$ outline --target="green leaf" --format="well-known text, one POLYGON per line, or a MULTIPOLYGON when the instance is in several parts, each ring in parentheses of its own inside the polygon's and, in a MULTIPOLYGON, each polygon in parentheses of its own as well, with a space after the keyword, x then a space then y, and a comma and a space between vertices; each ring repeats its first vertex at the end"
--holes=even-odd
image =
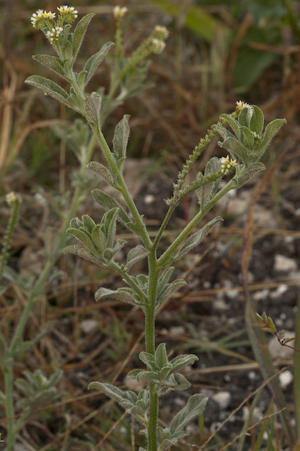
POLYGON ((84 84, 85 78, 87 74, 88 73, 84 70, 80 72, 77 77, 77 82, 80 88, 80 89, 84 91, 84 84))
POLYGON ((264 117, 263 113, 260 108, 255 105, 253 105, 252 108, 253 109, 252 116, 250 122, 250 130, 258 134, 259 136, 262 133, 264 125, 264 117))
POLYGON ((91 217, 87 215, 83 215, 82 218, 82 220, 83 226, 87 228, 91 234, 96 224, 95 223, 91 217))
POLYGON ((164 290, 161 292, 156 301, 156 309, 160 306, 177 291, 182 287, 187 285, 186 281, 182 279, 178 279, 169 284, 166 285, 164 290))
POLYGON ((180 249, 178 253, 175 257, 176 260, 180 258, 192 249, 201 243, 205 237, 211 230, 217 222, 222 221, 224 221, 222 217, 218 216, 209 222, 202 228, 197 232, 187 239, 187 240, 180 249))
POLYGON ((88 237, 86 233, 85 233, 81 230, 70 228, 68 230, 67 228, 67 233, 69 233, 71 234, 84 244, 91 252, 95 252, 96 250, 96 249, 90 238, 88 237))
MULTIPOLYGON (((243 144, 236 139, 237 138, 230 137, 225 140, 226 141, 220 142, 218 142, 218 145, 222 148, 224 148, 229 151, 233 159, 241 159, 247 167, 249 165, 250 159, 250 155, 248 155, 248 151, 243 144)), ((243 112, 246 108, 242 110, 243 112)))
POLYGON ((158 365, 161 368, 166 367, 164 366, 168 364, 168 359, 166 349, 166 345, 165 343, 161 343, 157 348, 155 354, 155 361, 158 365))
POLYGON ((101 104, 102 100, 100 95, 96 92, 93 92, 90 97, 86 97, 84 101, 84 105, 87 118, 89 120, 99 127, 99 130, 101 127, 101 114, 100 116, 101 108, 101 104))
POLYGON ((198 356, 185 354, 176 357, 170 361, 171 365, 173 366, 173 368, 172 372, 174 373, 178 371, 185 366, 193 363, 198 360, 198 356))
POLYGON ((92 239, 94 243, 102 254, 107 247, 107 244, 106 237, 104 233, 101 229, 101 227, 98 223, 93 229, 92 234, 92 239))
POLYGON ((67 76, 59 58, 52 56, 41 54, 43 55, 34 55, 32 58, 36 61, 40 62, 43 65, 63 78, 68 81, 69 80, 68 76, 67 76))
POLYGON ((113 258, 122 247, 127 243, 126 240, 123 240, 117 239, 116 244, 112 247, 105 249, 104 253, 104 257, 109 261, 113 258))
POLYGON ((4 393, 0 390, 0 405, 5 405, 6 399, 6 397, 4 393))
POLYGON ((250 128, 250 123, 252 115, 252 107, 244 107, 239 114, 238 119, 240 126, 244 126, 248 128, 250 128))
POLYGON ((79 256, 88 260, 95 264, 99 265, 103 265, 105 263, 101 259, 94 256, 88 251, 84 245, 73 245, 66 247, 63 251, 64 254, 73 254, 77 256, 79 256))
POLYGON ((256 161, 260 160, 260 159, 266 150, 274 136, 278 133, 279 129, 285 124, 287 123, 286 119, 276 119, 267 125, 264 133, 262 139, 261 143, 257 150, 258 154, 255 160, 256 161))
MULTIPOLYGON (((57 100, 66 105, 70 107, 68 100, 69 94, 57 84, 54 82, 46 78, 36 75, 35 75, 28 77, 25 81, 25 83, 27 83, 42 90, 45 93, 53 97, 57 100)), ((77 108, 76 111, 80 111, 77 108)))
POLYGON ((118 220, 124 224, 125 225, 127 225, 127 223, 130 223, 130 219, 126 213, 117 201, 116 201, 110 196, 102 191, 98 189, 94 189, 93 191, 92 189, 92 195, 95 201, 107 211, 117 207, 119 209, 118 214, 118 220))
POLYGON ((170 267, 165 269, 159 278, 157 286, 157 290, 158 296, 160 295, 162 291, 168 283, 173 274, 175 267, 170 267))
POLYGON ((105 383, 101 383, 97 381, 92 381, 88 386, 88 390, 94 389, 100 391, 105 394, 110 398, 118 402, 119 403, 125 397, 125 393, 121 390, 114 386, 110 384, 105 383))
POLYGON ((71 67, 72 67, 75 61, 81 45, 87 28, 92 18, 96 14, 92 13, 89 14, 85 16, 78 22, 74 32, 73 39, 73 51, 71 63, 71 67))
POLYGON ((101 299, 107 298, 111 298, 115 300, 129 303, 135 305, 136 303, 135 299, 131 293, 127 292, 131 289, 121 288, 117 290, 112 290, 101 287, 102 288, 99 288, 95 294, 95 300, 98 301, 101 299))
MULTIPOLYGON (((238 139, 240 139, 240 126, 239 124, 234 118, 227 114, 222 114, 221 117, 225 118, 227 122, 228 122, 235 134, 238 139)), ((219 133, 221 134, 219 130, 220 127, 215 126, 215 128, 217 128, 219 133)), ((226 139, 228 136, 228 135, 225 137, 221 135, 224 138, 222 139, 226 139)), ((223 134, 224 136, 224 133, 223 134)))
POLYGON ((139 355, 139 359, 145 364, 147 365, 148 362, 155 362, 155 356, 153 354, 146 352, 141 352, 139 355))
MULTIPOLYGON (((203 208, 209 200, 216 181, 212 181, 205 184, 201 186, 195 191, 198 198, 198 201, 201 206, 201 208, 203 208)), ((205 176, 218 172, 220 168, 220 160, 216 157, 212 157, 209 161, 206 166, 205 171, 205 176)), ((199 177, 201 173, 199 173, 197 177, 197 181, 199 178, 201 177, 199 177)), ((220 178, 218 184, 221 180, 221 176, 220 178)))
POLYGON ((87 168, 88 169, 106 180, 109 184, 113 186, 113 177, 109 169, 107 168, 103 165, 97 162, 92 161, 86 166, 87 168))
POLYGON ((251 178, 259 172, 266 169, 263 163, 259 162, 255 163, 254 163, 248 168, 244 167, 241 174, 240 174, 238 170, 237 173, 235 177, 233 178, 237 181, 237 186, 240 187, 245 183, 251 178))
POLYGON ((159 383, 160 381, 159 376, 156 372, 152 371, 142 371, 137 377, 137 381, 140 382, 140 381, 153 382, 159 383))
POLYGON ((198 394, 194 394, 196 395, 191 396, 188 401, 185 407, 180 411, 176 414, 171 423, 170 430, 172 436, 181 431, 192 419, 201 414, 204 410, 208 399, 204 395, 198 394))
POLYGON ((254 141, 254 136, 253 134, 247 127, 241 126, 240 129, 242 133, 241 134, 241 140, 244 146, 245 146, 250 149, 253 149, 254 141))
POLYGON ((86 63, 83 70, 87 73, 85 75, 83 87, 86 87, 91 78, 105 57, 108 52, 114 44, 113 42, 106 42, 98 52, 90 57, 86 63))
POLYGON ((130 250, 127 256, 126 268, 129 270, 134 264, 148 256, 150 252, 141 245, 139 245, 134 248, 130 250))
POLYGON ((126 157, 126 153, 128 141, 130 130, 128 123, 130 116, 131 115, 124 115, 122 120, 118 123, 115 129, 113 140, 113 147, 114 151, 118 157, 118 159, 120 159, 126 157))
POLYGON ((110 210, 106 213, 104 215, 101 222, 101 228, 105 227, 105 231, 107 246, 108 248, 112 247, 114 241, 116 230, 116 222, 119 210, 119 209, 120 208, 116 207, 110 210))

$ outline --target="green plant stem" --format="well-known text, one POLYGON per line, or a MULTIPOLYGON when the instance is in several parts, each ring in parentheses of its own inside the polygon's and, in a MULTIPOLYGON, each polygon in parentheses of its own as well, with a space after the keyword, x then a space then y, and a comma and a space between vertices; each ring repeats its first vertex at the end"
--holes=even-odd
MULTIPOLYGON (((157 267, 156 250, 153 248, 151 253, 148 258, 149 268, 149 278, 148 299, 148 303, 146 307, 145 330, 146 351, 154 355, 155 353, 155 304, 159 271, 157 267)), ((148 439, 148 451, 157 451, 157 432, 158 410, 158 395, 155 383, 149 383, 149 395, 150 399, 149 406, 148 439)))
POLYGON ((139 229, 139 233, 142 240, 148 250, 152 249, 152 243, 147 231, 143 223, 142 219, 132 198, 129 192, 122 175, 112 155, 109 147, 103 135, 101 130, 95 125, 90 125, 98 141, 106 159, 111 169, 113 174, 119 174, 118 183, 120 186, 120 190, 129 209, 139 229))
POLYGON ((206 204, 204 208, 200 210, 200 211, 194 218, 182 231, 179 235, 159 259, 157 263, 159 268, 163 268, 164 266, 168 264, 172 254, 176 249, 183 241, 189 234, 193 229, 201 220, 208 212, 227 192, 236 187, 236 182, 233 178, 228 182, 226 186, 215 195, 211 201, 206 204))

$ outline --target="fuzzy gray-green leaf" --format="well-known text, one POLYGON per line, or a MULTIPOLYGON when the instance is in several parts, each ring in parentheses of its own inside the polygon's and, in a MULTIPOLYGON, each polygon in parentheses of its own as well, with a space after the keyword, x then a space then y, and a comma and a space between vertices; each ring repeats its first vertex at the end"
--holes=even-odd
POLYGON ((60 59, 56 57, 48 55, 40 54, 42 55, 34 55, 32 58, 36 61, 40 62, 41 64, 45 66, 52 71, 59 75, 63 78, 68 81, 68 77, 66 76, 65 71, 63 67, 60 62, 60 59))
POLYGON ((92 241, 88 236, 86 233, 81 230, 70 228, 68 230, 67 228, 67 233, 70 233, 84 244, 88 249, 92 251, 92 252, 96 250, 94 245, 93 245, 92 241))
POLYGON ((110 384, 105 383, 101 383, 97 381, 92 381, 88 386, 88 390, 94 389, 102 392, 108 396, 110 398, 118 402, 119 402, 123 399, 125 395, 123 391, 122 391, 116 387, 110 384))
POLYGON ((223 142, 218 142, 218 145, 223 148, 224 148, 229 151, 233 159, 241 159, 247 167, 250 161, 250 156, 248 155, 248 151, 243 144, 236 139, 237 138, 229 137, 223 142))
POLYGON ((170 361, 170 362, 173 367, 172 373, 173 372, 174 373, 178 371, 185 366, 193 363, 198 360, 198 357, 194 355, 191 355, 185 354, 176 357, 170 361))
POLYGON ((130 130, 128 123, 130 116, 131 115, 124 115, 122 120, 118 123, 115 129, 113 140, 113 145, 114 151, 118 157, 120 159, 124 157, 126 157, 126 153, 128 141, 130 130))
POLYGON ((127 257, 126 268, 129 270, 134 264, 148 256, 150 252, 141 245, 139 245, 129 251, 127 257))
POLYGON ((186 281, 182 279, 178 279, 169 284, 168 284, 162 292, 161 292, 156 301, 156 309, 160 306, 177 291, 182 287, 187 285, 186 281))
POLYGON ((253 111, 252 112, 252 116, 250 120, 250 130, 258 134, 259 136, 262 133, 264 125, 264 116, 260 108, 254 105, 252 107, 253 111))
MULTIPOLYGON (((225 119, 229 124, 234 132, 237 138, 240 139, 240 126, 239 124, 234 118, 227 114, 222 114, 221 117, 225 118, 225 119)), ((225 140, 228 137, 227 135, 225 139, 223 136, 222 136, 225 140)), ((221 132, 218 129, 219 133, 221 132)))
POLYGON ((92 18, 95 14, 94 13, 90 13, 85 16, 78 22, 74 32, 73 39, 73 53, 72 57, 71 66, 72 67, 75 61, 81 45, 87 28, 92 18))
POLYGON ((97 301, 104 298, 111 298, 115 300, 126 302, 135 305, 135 298, 126 290, 127 291, 120 289, 116 290, 112 290, 101 287, 102 288, 99 288, 95 294, 95 300, 97 301))
POLYGON ((254 140, 254 136, 252 132, 246 127, 242 126, 241 128, 240 126, 241 134, 241 140, 244 146, 250 149, 253 149, 254 140))
POLYGON ((93 191, 92 189, 92 195, 95 201, 105 209, 106 211, 116 207, 119 208, 118 215, 118 220, 122 222, 125 225, 131 221, 126 213, 117 201, 116 201, 110 196, 102 191, 98 189, 94 189, 93 191))
POLYGON ((180 258, 192 249, 201 243, 205 237, 207 235, 217 222, 222 221, 224 221, 222 217, 218 216, 209 222, 202 228, 197 232, 187 239, 187 240, 183 245, 176 256, 175 255, 175 259, 179 259, 180 258))
POLYGON ((85 167, 91 171, 105 179, 109 184, 113 186, 113 177, 109 169, 107 168, 103 165, 97 162, 92 161, 85 167))
POLYGON ((176 414, 171 423, 170 430, 172 436, 183 429, 192 419, 201 414, 204 410, 208 399, 203 395, 199 394, 195 394, 189 398, 187 403, 185 407, 180 411, 176 414))
POLYGON ((27 83, 42 90, 45 93, 53 97, 57 100, 70 107, 68 100, 69 94, 57 84, 54 82, 44 77, 38 76, 39 75, 35 75, 28 77, 25 81, 25 83, 27 83))
POLYGON ((257 160, 259 160, 269 145, 274 136, 275 136, 281 127, 287 122, 286 119, 276 119, 267 125, 264 133, 260 145, 257 150, 258 155, 256 159, 257 160))
POLYGON ((162 368, 166 365, 168 364, 168 359, 166 349, 166 344, 164 343, 160 343, 157 348, 155 354, 155 360, 159 367, 162 368))
POLYGON ((87 118, 96 125, 100 130, 101 126, 101 104, 102 100, 100 95, 96 92, 93 92, 90 97, 86 97, 84 101, 85 110, 87 118))
POLYGON ((73 254, 77 256, 79 256, 88 260, 94 263, 94 264, 101 265, 101 259, 99 259, 95 257, 88 251, 84 245, 73 245, 66 247, 63 252, 65 254, 73 254))
POLYGON ((83 70, 87 72, 86 73, 83 86, 86 87, 86 86, 97 69, 105 57, 108 52, 114 44, 113 42, 106 42, 98 52, 90 57, 86 63, 83 70))

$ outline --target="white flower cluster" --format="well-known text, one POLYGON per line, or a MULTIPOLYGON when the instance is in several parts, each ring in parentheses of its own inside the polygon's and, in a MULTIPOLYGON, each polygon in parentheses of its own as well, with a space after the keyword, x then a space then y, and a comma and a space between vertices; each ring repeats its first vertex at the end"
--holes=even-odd
POLYGON ((227 158, 223 157, 221 159, 221 164, 220 168, 225 175, 229 173, 233 166, 234 167, 236 164, 236 160, 231 160, 230 161, 229 156, 225 157, 227 158))
POLYGON ((6 195, 6 201, 10 207, 17 199, 17 198, 14 192, 11 192, 6 195))
POLYGON ((167 39, 169 35, 169 32, 166 27, 158 25, 154 28, 154 34, 157 39, 162 40, 167 39))
POLYGON ((69 7, 65 5, 63 6, 57 7, 58 10, 62 16, 69 14, 74 17, 73 18, 73 19, 77 19, 78 15, 78 11, 73 7, 69 7))
POLYGON ((251 108, 251 106, 247 103, 242 101, 238 101, 236 102, 237 108, 240 111, 245 108, 251 108))
POLYGON ((155 39, 152 39, 153 51, 155 54, 159 54, 162 53, 166 45, 162 40, 154 38, 155 39))
POLYGON ((47 38, 48 38, 51 44, 56 43, 57 43, 61 34, 63 30, 63 27, 61 27, 55 26, 57 27, 53 27, 52 30, 47 31, 46 34, 47 38))
POLYGON ((125 15, 128 10, 128 8, 127 7, 123 7, 117 6, 113 8, 113 14, 115 18, 116 19, 120 19, 125 15))
POLYGON ((44 22, 45 16, 45 14, 49 15, 46 12, 40 9, 41 10, 36 11, 36 13, 32 14, 31 19, 32 26, 35 28, 40 28, 39 24, 40 25, 42 26, 44 22))

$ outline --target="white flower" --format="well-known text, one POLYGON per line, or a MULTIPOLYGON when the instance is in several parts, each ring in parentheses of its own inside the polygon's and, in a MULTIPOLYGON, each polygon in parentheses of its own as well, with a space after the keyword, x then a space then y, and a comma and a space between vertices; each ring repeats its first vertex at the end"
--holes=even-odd
POLYGON ((161 54, 164 49, 166 45, 163 41, 155 38, 153 40, 152 38, 153 52, 156 54, 161 54))
POLYGON ((169 32, 166 27, 158 25, 157 25, 154 30, 155 37, 158 39, 163 40, 168 38, 169 34, 169 32))
POLYGON ((221 164, 220 168, 225 175, 229 173, 232 167, 234 167, 236 164, 236 160, 230 160, 228 154, 227 157, 222 157, 220 160, 221 164))
POLYGON ((237 108, 240 111, 245 108, 251 108, 251 106, 247 103, 242 101, 238 101, 236 102, 237 108))
POLYGON ((126 13, 128 10, 128 8, 127 7, 123 7, 117 6, 113 8, 113 14, 116 19, 122 18, 126 13))
POLYGON ((17 199, 17 198, 14 192, 11 192, 6 195, 6 201, 10 207, 17 199))
POLYGON ((46 12, 42 10, 39 10, 35 12, 37 13, 32 14, 31 19, 32 26, 35 28, 41 28, 43 24, 44 14, 48 14, 46 12))

